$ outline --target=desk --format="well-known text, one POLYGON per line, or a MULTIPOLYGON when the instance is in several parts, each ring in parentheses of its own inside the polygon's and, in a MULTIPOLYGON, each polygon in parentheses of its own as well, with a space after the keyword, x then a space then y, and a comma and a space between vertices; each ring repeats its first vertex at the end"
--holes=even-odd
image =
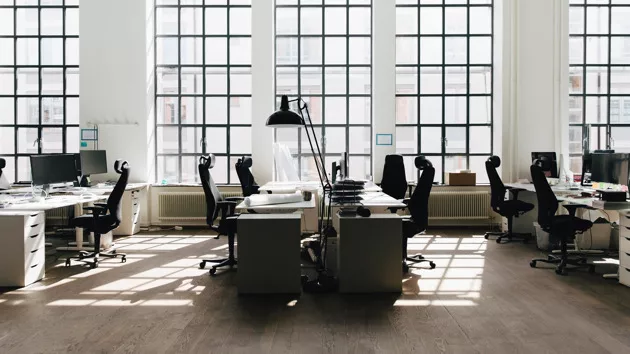
POLYGON ((267 205, 252 206, 248 206, 243 202, 239 203, 236 207, 237 210, 251 210, 262 213, 286 213, 297 210, 312 209, 316 207, 315 199, 310 199, 312 200, 292 203, 275 204, 267 205))
MULTIPOLYGON (((270 193, 283 193, 281 194, 293 193, 297 190, 321 190, 321 182, 317 181, 298 181, 296 182, 269 182, 259 187, 259 191, 264 191, 270 193)), ((378 186, 371 182, 367 182, 364 191, 367 192, 380 192, 383 190, 378 186)))

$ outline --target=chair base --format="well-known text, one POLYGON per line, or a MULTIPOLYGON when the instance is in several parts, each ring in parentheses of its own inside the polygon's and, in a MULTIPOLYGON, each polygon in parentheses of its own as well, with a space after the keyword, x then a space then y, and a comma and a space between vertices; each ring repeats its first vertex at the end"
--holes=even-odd
POLYGON ((430 267, 430 269, 434 269, 436 266, 434 262, 425 258, 425 257, 419 254, 415 254, 417 255, 405 257, 402 264, 404 273, 408 273, 409 269, 409 265, 407 262, 415 264, 418 263, 428 262, 430 267))
POLYGON ((484 236, 485 240, 489 240, 491 236, 497 236, 496 243, 510 243, 516 239, 520 241, 525 244, 529 243, 531 236, 530 234, 521 234, 506 232, 486 232, 484 236))
POLYGON ((67 267, 71 266, 71 260, 76 260, 82 262, 87 265, 89 265, 91 269, 97 268, 100 261, 99 257, 108 258, 116 258, 121 257, 121 263, 126 263, 126 258, 127 254, 119 253, 114 249, 106 252, 93 252, 81 251, 78 256, 68 257, 65 262, 65 266, 67 267))
POLYGON ((540 258, 538 259, 532 259, 530 262, 530 266, 535 269, 538 262, 550 264, 557 264, 555 271, 557 275, 568 275, 567 271, 570 269, 588 268, 588 271, 592 273, 595 271, 595 265, 587 263, 587 258, 582 257, 576 258, 572 258, 560 257, 553 255, 548 255, 547 259, 540 258), (571 268, 567 268, 567 266, 571 266, 571 268))
POLYGON ((212 266, 209 272, 210 275, 214 275, 216 274, 217 268, 228 267, 230 268, 230 271, 238 263, 236 259, 232 257, 228 257, 230 258, 218 259, 206 260, 202 260, 199 266, 200 269, 204 269, 206 265, 206 263, 219 263, 212 266))

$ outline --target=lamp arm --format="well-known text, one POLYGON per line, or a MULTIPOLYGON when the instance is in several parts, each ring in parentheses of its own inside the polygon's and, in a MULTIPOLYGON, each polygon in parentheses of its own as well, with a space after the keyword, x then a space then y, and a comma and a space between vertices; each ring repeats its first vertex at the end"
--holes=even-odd
POLYGON ((332 188, 329 180, 327 174, 324 161, 319 144, 317 140, 316 135, 307 104, 304 100, 300 98, 299 110, 303 120, 311 150, 315 157, 318 176, 322 185, 322 188, 326 191, 332 190, 332 188), (304 112, 306 112, 306 116, 308 117, 308 126, 305 117, 304 112), (309 132, 309 126, 312 134, 312 140, 309 132), (315 143, 315 146, 313 146, 313 139, 315 143))

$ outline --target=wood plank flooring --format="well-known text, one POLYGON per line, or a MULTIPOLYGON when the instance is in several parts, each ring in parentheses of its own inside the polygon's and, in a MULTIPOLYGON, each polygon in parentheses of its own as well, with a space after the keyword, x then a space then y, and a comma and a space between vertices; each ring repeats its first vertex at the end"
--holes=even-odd
MULTIPOLYGON (((479 231, 455 232, 436 230, 433 236, 415 238, 409 248, 410 253, 422 253, 437 262, 436 270, 416 269, 404 279, 404 293, 379 295, 304 294, 300 296, 238 296, 235 287, 236 272, 210 277, 196 266, 202 257, 226 253, 225 237, 215 241, 207 230, 186 230, 142 234, 119 241, 130 260, 123 265, 117 260, 107 260, 97 269, 51 266, 44 281, 24 289, 0 291, 0 353, 436 353, 630 353, 630 289, 599 276, 616 268, 610 265, 599 265, 596 275, 577 270, 566 277, 557 276, 552 269, 531 269, 528 260, 542 254, 533 246, 519 243, 498 245, 494 241, 486 242, 479 231)), ((365 271, 371 271, 367 261, 365 271)))

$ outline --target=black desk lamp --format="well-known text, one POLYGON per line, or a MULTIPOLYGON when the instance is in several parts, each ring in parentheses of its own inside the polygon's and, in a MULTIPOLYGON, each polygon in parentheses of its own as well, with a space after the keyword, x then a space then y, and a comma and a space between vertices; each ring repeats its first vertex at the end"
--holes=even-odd
POLYGON ((307 283, 305 288, 309 288, 314 291, 327 291, 334 290, 336 285, 333 279, 325 274, 326 241, 328 236, 333 236, 337 233, 332 226, 331 220, 332 208, 332 186, 326 172, 324 161, 311 119, 307 104, 301 97, 290 100, 284 94, 281 98, 280 110, 269 116, 266 125, 273 128, 305 128, 306 133, 315 162, 319 178, 323 191, 323 196, 318 214, 319 220, 318 230, 320 238, 320 245, 321 253, 318 257, 318 267, 319 275, 318 279, 307 283), (299 115, 291 110, 289 105, 292 102, 298 102, 299 115), (326 196, 329 199, 326 219, 324 222, 324 215, 321 215, 326 207, 326 196))

